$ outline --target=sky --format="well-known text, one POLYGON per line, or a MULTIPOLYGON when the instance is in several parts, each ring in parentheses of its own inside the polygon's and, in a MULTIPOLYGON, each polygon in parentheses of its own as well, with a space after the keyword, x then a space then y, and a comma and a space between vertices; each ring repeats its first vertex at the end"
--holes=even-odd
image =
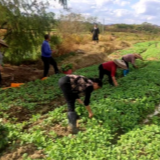
MULTIPOLYGON (((109 24, 123 23, 130 24, 140 24, 144 22, 152 23, 153 24, 160 25, 160 18, 159 20, 160 14, 160 0, 68 0, 68 8, 69 6, 71 12, 81 14, 85 16, 86 17, 97 17, 98 21, 102 23, 109 24)), ((58 3, 58 0, 57 1, 51 0, 49 0, 50 5, 48 10, 54 12, 57 18, 61 13, 63 14, 67 14, 68 12, 64 10, 62 6, 58 3)))

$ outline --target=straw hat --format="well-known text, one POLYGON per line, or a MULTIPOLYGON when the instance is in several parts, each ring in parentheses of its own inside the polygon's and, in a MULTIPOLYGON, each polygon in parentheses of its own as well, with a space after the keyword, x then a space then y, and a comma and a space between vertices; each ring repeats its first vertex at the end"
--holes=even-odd
POLYGON ((113 61, 115 62, 114 63, 119 67, 123 69, 128 69, 126 63, 122 60, 117 59, 113 61))
POLYGON ((8 48, 8 46, 4 41, 0 39, 0 45, 1 45, 8 48))

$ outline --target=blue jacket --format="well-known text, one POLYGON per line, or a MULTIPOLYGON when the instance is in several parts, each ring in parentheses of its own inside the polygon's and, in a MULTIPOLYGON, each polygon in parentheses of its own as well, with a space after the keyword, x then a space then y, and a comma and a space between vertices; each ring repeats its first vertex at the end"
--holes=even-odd
POLYGON ((49 41, 44 40, 41 47, 41 53, 43 54, 40 54, 44 57, 51 57, 52 51, 48 42, 49 41))

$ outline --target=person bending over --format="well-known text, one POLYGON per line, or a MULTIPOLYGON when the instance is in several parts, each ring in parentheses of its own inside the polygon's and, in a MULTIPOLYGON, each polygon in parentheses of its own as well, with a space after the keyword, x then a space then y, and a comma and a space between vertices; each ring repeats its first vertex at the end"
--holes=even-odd
POLYGON ((78 102, 85 105, 87 110, 89 114, 89 118, 91 118, 93 117, 93 113, 89 104, 90 104, 90 100, 91 94, 93 91, 99 89, 101 86, 102 88, 102 82, 101 80, 97 78, 89 79, 83 76, 79 75, 67 75, 59 79, 59 85, 62 91, 67 102, 68 108, 68 115, 69 125, 70 129, 73 134, 77 133, 78 131, 76 124, 76 122, 79 116, 77 114, 75 110, 75 102, 77 98, 78 102), (83 103, 79 97, 80 92, 85 94, 85 98, 83 103))
POLYGON ((111 85, 118 86, 118 83, 115 77, 117 69, 118 68, 127 69, 127 67, 124 61, 122 60, 113 60, 115 61, 109 61, 101 64, 101 66, 100 64, 98 68, 99 70, 99 79, 100 79, 102 80, 105 74, 108 75, 108 80, 111 85))
POLYGON ((129 72, 129 63, 131 63, 132 64, 134 68, 138 68, 135 64, 135 60, 138 59, 144 60, 143 59, 141 56, 141 55, 135 53, 133 54, 128 54, 123 56, 122 59, 122 61, 123 59, 127 66, 127 69, 123 71, 124 76, 126 76, 129 72))

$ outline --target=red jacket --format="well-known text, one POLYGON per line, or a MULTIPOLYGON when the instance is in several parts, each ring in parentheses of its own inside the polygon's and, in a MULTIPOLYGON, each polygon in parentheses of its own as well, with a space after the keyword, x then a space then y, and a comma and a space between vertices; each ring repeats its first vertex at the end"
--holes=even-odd
POLYGON ((106 62, 102 64, 104 70, 110 71, 111 73, 111 77, 115 77, 117 66, 113 61, 108 61, 110 62, 106 62))

